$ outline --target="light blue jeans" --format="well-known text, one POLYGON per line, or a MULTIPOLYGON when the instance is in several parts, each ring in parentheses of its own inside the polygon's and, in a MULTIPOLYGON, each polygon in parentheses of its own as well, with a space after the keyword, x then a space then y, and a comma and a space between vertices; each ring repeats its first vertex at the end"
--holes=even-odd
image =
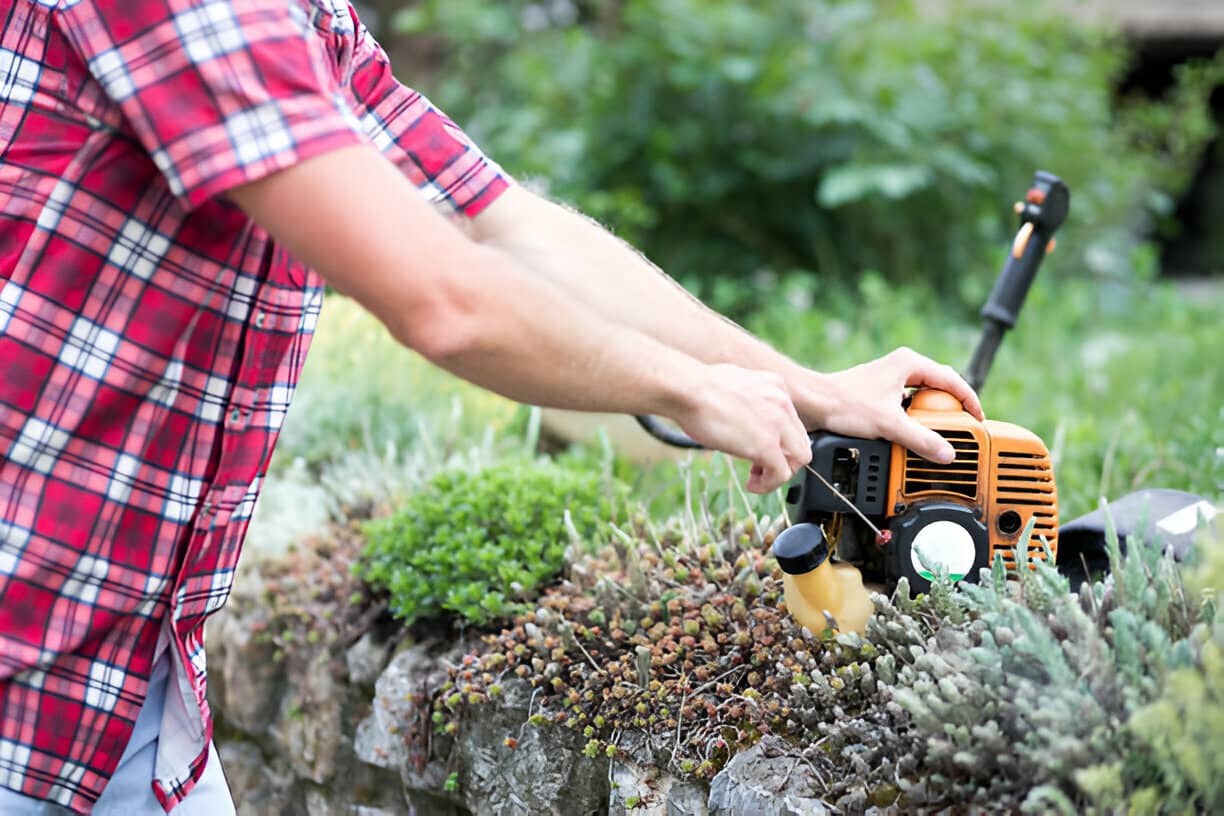
MULTIPOLYGON (((173 661, 168 650, 157 660, 152 674, 148 696, 138 716, 131 739, 122 756, 118 767, 92 812, 92 816, 163 816, 164 811, 151 790, 167 685, 173 661)), ((234 816, 235 810, 215 747, 210 743, 208 760, 202 777, 186 798, 171 812, 171 816, 234 816)), ((0 787, 0 816, 72 816, 72 811, 59 805, 36 800, 0 787)))

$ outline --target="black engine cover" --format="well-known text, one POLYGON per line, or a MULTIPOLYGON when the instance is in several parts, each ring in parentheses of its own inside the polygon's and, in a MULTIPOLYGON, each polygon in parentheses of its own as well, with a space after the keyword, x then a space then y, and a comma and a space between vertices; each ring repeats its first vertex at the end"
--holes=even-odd
POLYGON ((989 566, 989 540, 988 531, 973 508, 952 502, 926 502, 913 505, 891 521, 892 538, 887 547, 885 569, 891 580, 906 576, 914 592, 926 592, 934 573, 924 567, 921 555, 915 555, 915 546, 927 557, 926 567, 938 562, 954 580, 977 582, 980 570, 989 566))
MULTIPOLYGON (((866 516, 882 516, 886 510, 887 488, 892 444, 886 441, 855 438, 820 432, 811 435, 812 458, 809 467, 820 474, 866 516)), ((812 473, 805 468, 787 492, 786 501, 797 508, 791 517, 795 521, 808 521, 818 514, 851 512, 845 500, 833 493, 812 473)))

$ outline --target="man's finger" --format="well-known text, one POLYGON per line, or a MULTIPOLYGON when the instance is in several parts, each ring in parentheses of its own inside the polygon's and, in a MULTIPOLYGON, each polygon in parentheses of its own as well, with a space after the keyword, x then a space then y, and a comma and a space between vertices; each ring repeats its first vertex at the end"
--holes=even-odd
POLYGON ((906 386, 925 386, 946 391, 958 399, 970 414, 979 420, 985 419, 978 396, 960 374, 949 366, 939 364, 919 354, 905 382, 906 386))
POLYGON ((789 420, 784 428, 781 440, 784 453, 793 473, 797 471, 811 461, 811 443, 806 429, 794 408, 791 404, 789 420))
POLYGON ((928 460, 940 464, 949 464, 955 457, 955 452, 951 444, 939 434, 905 415, 902 414, 897 425, 887 434, 888 438, 928 460))
POLYGON ((769 493, 786 482, 792 474, 786 459, 779 450, 768 457, 755 461, 751 474, 746 486, 749 491, 762 494, 769 493))

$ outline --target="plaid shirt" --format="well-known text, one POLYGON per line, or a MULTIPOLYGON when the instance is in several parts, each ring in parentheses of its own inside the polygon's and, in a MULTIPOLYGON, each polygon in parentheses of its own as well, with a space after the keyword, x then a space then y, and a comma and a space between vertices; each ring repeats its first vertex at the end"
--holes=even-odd
POLYGON ((341 0, 0 0, 0 405, 0 787, 88 813, 120 759, 144 698, 159 632, 167 626, 180 677, 176 692, 186 724, 163 738, 154 790, 167 811, 184 797, 201 773, 212 728, 205 692, 204 619, 226 601, 244 533, 322 303, 320 280, 289 257, 220 193, 325 151, 371 141, 433 200, 467 216, 477 214, 507 186, 499 171, 429 101, 394 81, 385 55, 341 0))

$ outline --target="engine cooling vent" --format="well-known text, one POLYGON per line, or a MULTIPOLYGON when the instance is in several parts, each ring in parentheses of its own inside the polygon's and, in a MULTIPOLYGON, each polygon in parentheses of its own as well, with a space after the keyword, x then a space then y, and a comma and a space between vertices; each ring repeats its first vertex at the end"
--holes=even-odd
MULTIPOLYGON (((1052 551, 1056 550, 1058 529, 1057 498, 1051 463, 1048 456, 1034 453, 998 451, 996 457, 998 482, 995 486, 994 505, 1001 510, 1013 509, 1021 516, 1022 524, 1026 524, 1031 517, 1034 521, 1033 535, 1028 547, 1030 559, 1044 557, 1043 536, 1052 551)), ((1002 555, 1007 566, 1014 567, 1016 558, 1013 548, 1007 547, 996 550, 1002 555)))
POLYGON ((967 431, 937 430, 938 433, 950 442, 955 451, 955 459, 951 463, 944 465, 933 463, 911 452, 907 452, 905 464, 904 494, 909 495, 935 491, 955 494, 974 499, 977 494, 980 446, 973 434, 967 431))

